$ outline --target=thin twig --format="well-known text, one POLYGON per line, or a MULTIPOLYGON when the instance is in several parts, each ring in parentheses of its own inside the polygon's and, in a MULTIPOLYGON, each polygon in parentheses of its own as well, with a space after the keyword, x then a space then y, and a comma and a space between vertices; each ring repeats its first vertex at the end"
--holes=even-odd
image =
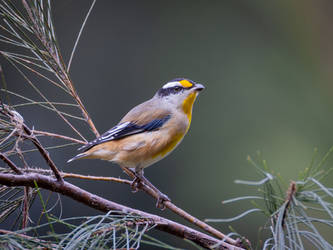
MULTIPOLYGON (((29 187, 25 187, 24 190, 23 210, 22 213, 22 229, 23 229, 27 226, 28 222, 29 214, 29 187)), ((2 159, 12 170, 18 174, 22 175, 23 173, 5 154, 1 153, 0 154, 0 159, 2 159)))
POLYGON ((92 10, 96 2, 96 0, 94 0, 91 5, 85 18, 80 29, 79 33, 75 42, 75 44, 71 53, 71 54, 68 64, 67 68, 67 72, 71 71, 70 70, 70 68, 72 61, 75 52, 80 38, 83 30, 92 10))
POLYGON ((30 240, 40 243, 48 244, 49 245, 55 249, 57 249, 57 245, 53 244, 50 244, 50 242, 38 239, 36 237, 32 237, 24 234, 22 234, 15 232, 3 229, 0 229, 0 234, 12 235, 17 236, 24 238, 28 240, 30 240))
POLYGON ((58 134, 44 131, 34 130, 33 131, 34 135, 35 134, 47 136, 52 137, 58 138, 69 141, 75 142, 81 144, 86 144, 86 142, 70 137, 63 135, 58 134))
POLYGON ((283 228, 285 224, 285 220, 287 215, 287 211, 289 208, 295 194, 297 190, 296 187, 296 183, 295 181, 291 181, 289 187, 287 191, 285 203, 286 204, 285 207, 282 218, 282 222, 281 224, 283 228))
POLYGON ((88 175, 88 176, 77 174, 71 173, 67 173, 61 172, 62 177, 65 178, 74 178, 78 179, 91 180, 106 181, 119 183, 124 184, 128 184, 129 186, 132 182, 132 181, 124 179, 112 177, 94 176, 92 176, 88 175))
POLYGON ((22 229, 26 228, 28 224, 29 214, 29 195, 30 187, 24 187, 24 198, 23 202, 22 221, 22 229))
POLYGON ((50 158, 49 154, 44 148, 39 141, 33 134, 29 128, 24 124, 22 124, 23 128, 25 132, 29 137, 29 138, 36 147, 48 164, 53 172, 56 178, 59 182, 63 182, 63 179, 60 173, 52 159, 50 158))
MULTIPOLYGON (((85 180, 104 181, 113 182, 130 185, 132 182, 132 181, 125 179, 118 178, 114 177, 94 176, 88 175, 84 175, 72 173, 64 172, 63 173, 61 170, 60 175, 64 178, 82 179, 85 180)), ((24 173, 38 173, 46 175, 51 175, 52 173, 52 171, 44 169, 38 168, 30 168, 26 169, 23 169, 24 173)), ((0 171, 1 173, 1 169, 0 167, 0 171)))
POLYGON ((21 175, 22 174, 24 173, 15 165, 16 164, 12 162, 5 154, 1 153, 0 154, 0 159, 1 159, 16 173, 21 175))
POLYGON ((130 213, 135 214, 153 221, 156 225, 156 229, 175 235, 175 236, 187 239, 201 246, 209 249, 214 245, 220 244, 217 249, 233 249, 237 250, 244 249, 217 239, 213 237, 195 230, 186 226, 167 219, 153 214, 148 213, 122 205, 105 199, 84 190, 65 181, 62 183, 56 181, 50 177, 35 173, 31 174, 17 175, 0 173, 0 184, 8 186, 24 186, 35 187, 35 182, 39 187, 62 194, 95 209, 105 212, 112 210, 119 211, 126 214, 130 213))
POLYGON ((95 135, 97 136, 95 137, 99 137, 100 135, 94 124, 89 115, 86 109, 76 91, 73 85, 73 84, 69 78, 69 76, 67 76, 67 77, 64 81, 66 85, 69 89, 71 93, 72 96, 78 104, 86 121, 95 135))

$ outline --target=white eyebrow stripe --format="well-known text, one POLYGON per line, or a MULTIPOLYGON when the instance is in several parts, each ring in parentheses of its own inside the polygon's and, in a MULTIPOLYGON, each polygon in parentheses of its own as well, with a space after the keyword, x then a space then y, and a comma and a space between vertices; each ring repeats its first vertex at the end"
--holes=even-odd
POLYGON ((162 88, 165 89, 177 86, 181 86, 179 87, 183 86, 177 81, 172 81, 174 82, 169 82, 165 84, 162 88))

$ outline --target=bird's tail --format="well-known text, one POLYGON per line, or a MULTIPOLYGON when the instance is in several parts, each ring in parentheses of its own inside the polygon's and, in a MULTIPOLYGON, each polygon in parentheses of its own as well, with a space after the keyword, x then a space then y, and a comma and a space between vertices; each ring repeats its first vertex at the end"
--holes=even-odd
POLYGON ((81 153, 72 158, 67 161, 67 163, 71 162, 75 160, 83 158, 89 155, 85 153, 81 153))

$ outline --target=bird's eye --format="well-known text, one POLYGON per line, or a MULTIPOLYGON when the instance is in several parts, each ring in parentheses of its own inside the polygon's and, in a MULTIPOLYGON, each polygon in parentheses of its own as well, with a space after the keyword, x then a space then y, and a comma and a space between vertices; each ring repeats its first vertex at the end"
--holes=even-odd
POLYGON ((176 87, 173 89, 177 92, 179 92, 181 89, 181 87, 176 87))

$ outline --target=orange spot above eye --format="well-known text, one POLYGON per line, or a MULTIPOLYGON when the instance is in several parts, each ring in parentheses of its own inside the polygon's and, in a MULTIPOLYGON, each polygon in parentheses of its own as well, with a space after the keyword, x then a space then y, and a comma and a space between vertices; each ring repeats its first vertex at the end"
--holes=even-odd
POLYGON ((183 80, 181 80, 180 83, 184 88, 189 88, 193 86, 193 84, 192 83, 185 79, 183 80))

